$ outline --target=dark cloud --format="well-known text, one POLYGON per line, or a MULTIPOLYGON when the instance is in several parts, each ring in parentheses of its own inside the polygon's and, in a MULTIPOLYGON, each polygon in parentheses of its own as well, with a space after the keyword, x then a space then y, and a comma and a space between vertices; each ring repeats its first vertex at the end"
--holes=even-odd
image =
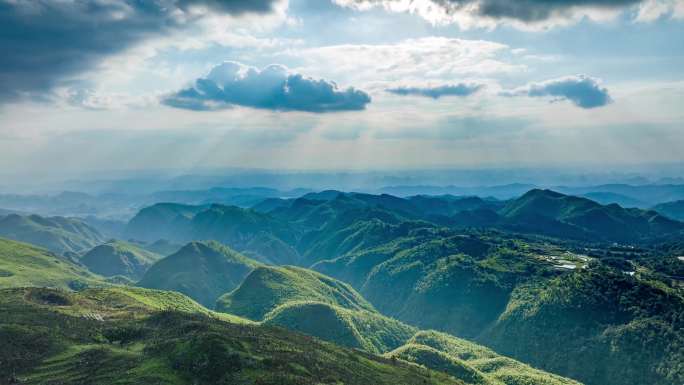
MULTIPOLYGON (((534 22, 543 21, 558 15, 562 15, 573 8, 586 7, 616 9, 640 3, 645 0, 431 0, 436 6, 444 8, 448 12, 463 12, 472 13, 479 16, 496 19, 512 19, 527 22, 534 22)), ((402 0, 336 0, 343 4, 366 4, 370 3, 387 4, 402 0)))
POLYGON ((196 80, 194 85, 165 97, 162 101, 166 105, 179 108, 202 111, 224 109, 237 105, 263 109, 290 111, 325 112, 351 110, 363 110, 370 101, 369 95, 362 91, 351 88, 340 90, 334 82, 308 78, 298 74, 289 73, 285 67, 278 65, 271 65, 261 70, 234 62, 225 62, 213 68, 207 76, 196 80))
POLYGON ((454 85, 446 85, 431 87, 401 87, 386 89, 386 91, 397 95, 408 96, 410 95, 428 97, 435 99, 445 96, 459 96, 463 97, 472 95, 484 87, 482 84, 471 84, 461 83, 454 85))
POLYGON ((551 97, 555 100, 568 100, 577 106, 586 109, 601 107, 611 103, 612 100, 607 89, 602 87, 596 79, 583 75, 573 76, 549 80, 541 83, 532 83, 524 87, 513 90, 503 92, 502 95, 507 96, 551 97))
POLYGON ((104 1, 84 0, 72 1, 50 0, 22 0, 16 1, 0 0, 0 45, 3 49, 0 65, 0 102, 12 100, 24 95, 39 98, 64 79, 90 69, 104 57, 119 52, 149 37, 163 34, 182 27, 201 16, 202 12, 187 12, 194 8, 201 7, 208 11, 235 14, 250 12, 268 12, 275 0, 240 1, 236 0, 116 0, 104 1))
POLYGON ((485 16, 493 18, 508 18, 528 22, 542 21, 575 7, 619 8, 639 3, 642 0, 517 0, 513 1, 509 0, 474 0, 464 1, 442 0, 441 3, 450 4, 478 3, 477 11, 481 16, 485 16))

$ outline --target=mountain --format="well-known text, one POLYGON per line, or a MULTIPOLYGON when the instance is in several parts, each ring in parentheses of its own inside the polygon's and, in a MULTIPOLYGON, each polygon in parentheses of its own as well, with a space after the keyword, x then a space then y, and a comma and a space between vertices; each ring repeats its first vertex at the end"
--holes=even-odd
POLYGON ((216 306, 217 311, 233 314, 257 321, 262 319, 277 307, 286 303, 296 301, 316 301, 354 310, 374 310, 372 306, 347 284, 341 282, 313 271, 292 266, 275 267, 271 266, 259 266, 253 270, 235 290, 222 296, 218 300, 216 306))
POLYGON ((152 206, 144 208, 137 213, 129 222, 124 230, 124 237, 127 239, 133 239, 151 242, 161 239, 178 240, 179 235, 185 235, 189 230, 189 222, 197 213, 207 208, 209 206, 198 206, 170 203, 159 203, 152 206))
POLYGON ((612 204, 614 203, 624 207, 648 208, 648 203, 639 200, 628 196, 616 193, 610 192, 590 192, 581 195, 581 196, 592 200, 605 205, 612 204))
POLYGON ((501 226, 515 231, 528 232, 564 238, 586 239, 629 243, 657 236, 674 233, 684 230, 684 223, 672 220, 652 211, 636 209, 625 209, 616 204, 602 205, 585 198, 566 195, 547 190, 532 190, 521 197, 508 203, 498 212, 502 217, 501 226))
POLYGON ((649 276, 630 275, 597 265, 584 270, 518 287, 513 293, 505 311, 479 339, 503 354, 510 355, 538 367, 592 384, 643 384, 666 385, 681 384, 684 380, 684 312, 684 298, 681 292, 652 280, 649 276))
POLYGON ((645 184, 641 185, 619 184, 607 184, 603 185, 582 186, 576 187, 563 186, 553 187, 554 190, 567 194, 574 195, 596 194, 598 193, 617 194, 618 196, 625 197, 644 203, 644 206, 637 206, 642 208, 662 203, 684 199, 684 185, 680 184, 645 184))
POLYGON ((298 232, 286 223, 270 216, 253 210, 216 204, 205 206, 194 206, 163 203, 144 208, 128 223, 125 233, 129 238, 151 242, 161 239, 165 239, 175 242, 186 242, 198 240, 216 240, 265 263, 296 263, 299 255, 292 245, 296 243, 298 232))
MULTIPOLYGON (((591 385, 680 384, 684 372, 678 364, 684 357, 684 317, 684 299, 673 264, 682 265, 676 255, 668 259, 672 265, 657 265, 656 261, 666 258, 661 253, 640 255, 632 250, 626 257, 618 258, 614 256, 600 260, 539 239, 492 231, 471 231, 465 234, 458 231, 426 228, 376 247, 351 253, 315 264, 314 269, 351 283, 379 312, 420 328, 435 329, 475 340, 500 352, 544 370, 577 379, 591 385), (672 278, 653 271, 655 265, 661 272, 672 272, 672 278)), ((446 365, 452 362, 433 352, 412 350, 409 354, 437 360, 446 365)), ((673 244, 667 253, 679 253, 682 249, 673 244)))
POLYGON ((254 270, 241 286, 219 300, 218 310, 245 316, 266 325, 280 326, 320 338, 344 346, 363 350, 373 353, 384 353, 389 358, 398 358, 417 363, 431 369, 445 371, 444 364, 433 359, 427 360, 425 354, 413 354, 422 346, 440 356, 451 355, 449 360, 472 376, 453 370, 446 372, 468 384, 527 384, 531 383, 556 384, 577 384, 573 381, 533 369, 512 359, 505 358, 485 348, 458 338, 434 332, 420 331, 413 327, 378 313, 354 289, 339 281, 305 269, 289 267, 261 267, 254 270), (249 304, 256 304, 257 312, 249 304))
POLYGON ((445 374, 418 367, 401 360, 394 360, 340 347, 285 330, 254 325, 238 318, 210 312, 180 294, 139 289, 116 289, 88 290, 78 293, 32 288, 0 290, 0 339, 4 342, 0 349, 0 382, 33 384, 64 383, 79 385, 94 384, 148 384, 159 383, 184 385, 235 384, 296 384, 341 383, 352 385, 376 384, 380 385, 409 384, 460 385, 464 383, 445 374))
POLYGON ((11 214, 0 218, 0 236, 7 238, 29 243, 46 248, 51 251, 61 254, 65 252, 82 252, 104 242, 102 235, 96 230, 79 219, 59 217, 43 217, 36 215, 23 216, 15 214, 11 214))
POLYGON ((203 305, 209 307, 213 307, 218 297, 238 286, 242 281, 242 279, 260 264, 214 241, 208 242, 192 242, 186 245, 177 252, 157 262, 149 268, 138 284, 139 286, 148 288, 177 291, 186 295, 203 305))
POLYGON ((83 267, 43 249, 27 244, 0 238, 0 288, 17 287, 49 287, 76 290, 84 287, 103 284, 99 277, 91 273, 83 267))
POLYGON ((684 221, 684 200, 679 200, 660 204, 653 207, 653 210, 667 217, 680 221, 684 221))
POLYGON ((133 244, 126 242, 116 240, 112 240, 104 244, 97 246, 86 253, 80 258, 80 262, 87 267, 90 271, 103 276, 110 277, 120 275, 136 281, 140 279, 151 265, 162 258, 162 256, 140 248, 133 244))

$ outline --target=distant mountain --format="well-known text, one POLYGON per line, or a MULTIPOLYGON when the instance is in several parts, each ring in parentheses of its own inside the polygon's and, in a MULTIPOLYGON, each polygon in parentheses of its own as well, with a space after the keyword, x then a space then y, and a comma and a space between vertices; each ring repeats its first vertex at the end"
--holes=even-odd
POLYGON ((207 206, 197 206, 163 203, 142 209, 129 223, 125 231, 127 238, 152 242, 163 239, 182 243, 197 240, 216 240, 265 263, 297 263, 298 254, 292 245, 296 243, 298 232, 284 222, 265 214, 253 210, 216 204, 207 206))
POLYGON ((643 201, 620 194, 616 193, 608 192, 591 192, 581 195, 584 197, 605 205, 612 204, 617 204, 623 207, 628 208, 646 208, 650 205, 643 201))
POLYGON ((139 286, 148 288, 177 291, 186 295, 203 305, 209 307, 213 307, 218 297, 238 286, 242 281, 259 263, 244 256, 216 242, 192 242, 186 245, 177 252, 157 262, 149 268, 138 284, 139 286))
POLYGON ((83 252, 105 241, 103 236, 96 230, 79 219, 59 217, 43 217, 36 215, 25 216, 13 214, 0 217, 0 236, 40 246, 57 253, 72 252, 83 252))
MULTIPOLYGON (((576 187, 560 186, 554 187, 551 189, 567 194, 576 195, 595 194, 600 193, 617 194, 618 196, 625 197, 644 203, 644 206, 635 206, 643 208, 661 203, 684 199, 684 184, 645 184, 641 185, 619 184, 606 184, 604 185, 582 186, 576 187)), ((620 202, 610 202, 614 204, 620 202)))
POLYGON ((101 278, 91 273, 87 270, 65 258, 58 256, 44 249, 27 244, 0 238, 0 288, 17 287, 49 287, 70 290, 79 290, 85 287, 104 284, 101 278))
POLYGON ((160 239, 151 243, 139 242, 141 243, 135 243, 137 246, 156 254, 163 256, 167 256, 173 254, 182 248, 184 246, 181 244, 172 242, 164 239, 160 239))
POLYGON ((80 262, 93 272, 108 277, 120 275, 128 278, 134 281, 141 279, 144 274, 151 265, 162 258, 161 255, 150 252, 130 243, 116 240, 112 240, 104 244, 97 246, 86 253, 81 257, 80 262))
POLYGON ((537 187, 531 184, 514 183, 512 184, 489 186, 444 186, 416 185, 412 186, 408 185, 383 187, 379 192, 404 197, 419 195, 430 195, 434 196, 445 195, 468 196, 493 197, 499 199, 509 199, 517 197, 532 189, 537 187))
POLYGON ((623 242, 633 242, 656 236, 678 232, 684 230, 684 223, 675 221, 665 217, 653 211, 646 211, 638 209, 625 209, 616 204, 611 204, 605 206, 585 198, 565 195, 548 190, 531 190, 520 198, 511 201, 498 212, 502 217, 501 225, 512 230, 548 235, 562 238, 567 237, 571 238, 623 242))
POLYGON ((679 200, 660 204, 653 207, 653 210, 663 215, 676 220, 684 221, 684 200, 679 200))
POLYGON ((129 222, 124 231, 124 238, 129 239, 133 239, 151 242, 161 239, 177 240, 188 232, 190 222, 197 213, 208 208, 210 206, 198 206, 170 203, 159 203, 152 206, 144 208, 137 213, 129 222))

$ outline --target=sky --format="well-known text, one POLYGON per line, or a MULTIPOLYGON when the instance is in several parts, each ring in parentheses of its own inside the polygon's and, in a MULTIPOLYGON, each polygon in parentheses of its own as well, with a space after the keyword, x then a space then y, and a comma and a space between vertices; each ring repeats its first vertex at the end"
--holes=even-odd
POLYGON ((186 173, 201 168, 247 168, 307 170, 339 170, 579 166, 597 169, 684 163, 684 0, 215 0, 0 0, 0 169, 4 175, 56 176, 112 170, 168 169, 186 173))

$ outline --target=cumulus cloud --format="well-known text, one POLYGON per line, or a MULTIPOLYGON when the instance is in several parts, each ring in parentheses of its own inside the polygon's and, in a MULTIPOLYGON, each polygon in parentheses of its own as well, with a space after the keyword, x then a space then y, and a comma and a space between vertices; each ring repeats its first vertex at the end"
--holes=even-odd
POLYGON ((3 58, 0 63, 0 102, 10 101, 22 96, 40 97, 64 80, 91 68, 108 56, 120 52, 150 37, 162 35, 181 28, 209 14, 226 14, 237 15, 268 12, 278 0, 241 1, 237 0, 165 0, 147 1, 125 0, 88 1, 37 0, 0 0, 0 44, 3 48, 3 58))
POLYGON ((531 83, 523 87, 502 92, 502 95, 507 96, 551 97, 554 101, 563 100, 567 100, 581 108, 588 109, 601 107, 613 102, 607 89, 601 86, 600 81, 594 78, 583 75, 577 75, 548 80, 537 83, 531 83))
POLYGON ((599 20, 613 17, 639 4, 656 1, 676 3, 682 0, 517 0, 513 1, 509 0, 333 0, 339 5, 363 10, 378 6, 390 11, 415 13, 436 24, 455 23, 464 28, 477 27, 492 27, 504 23, 523 28, 528 28, 533 25, 540 27, 548 27, 576 22, 584 18, 599 20))
POLYGON ((419 96, 437 99, 444 96, 459 96, 464 97, 472 95, 483 88, 484 86, 480 84, 474 84, 460 83, 453 85, 430 86, 420 87, 399 87, 386 89, 387 92, 403 96, 419 96))
POLYGON ((363 110, 370 101, 369 95, 362 91, 353 88, 341 89, 333 82, 313 79, 296 73, 290 73, 286 67, 279 65, 271 65, 261 69, 229 61, 214 67, 206 77, 197 79, 192 87, 186 88, 165 97, 162 102, 171 107, 201 111, 225 109, 236 105, 262 109, 288 111, 325 112, 352 110, 363 110))

